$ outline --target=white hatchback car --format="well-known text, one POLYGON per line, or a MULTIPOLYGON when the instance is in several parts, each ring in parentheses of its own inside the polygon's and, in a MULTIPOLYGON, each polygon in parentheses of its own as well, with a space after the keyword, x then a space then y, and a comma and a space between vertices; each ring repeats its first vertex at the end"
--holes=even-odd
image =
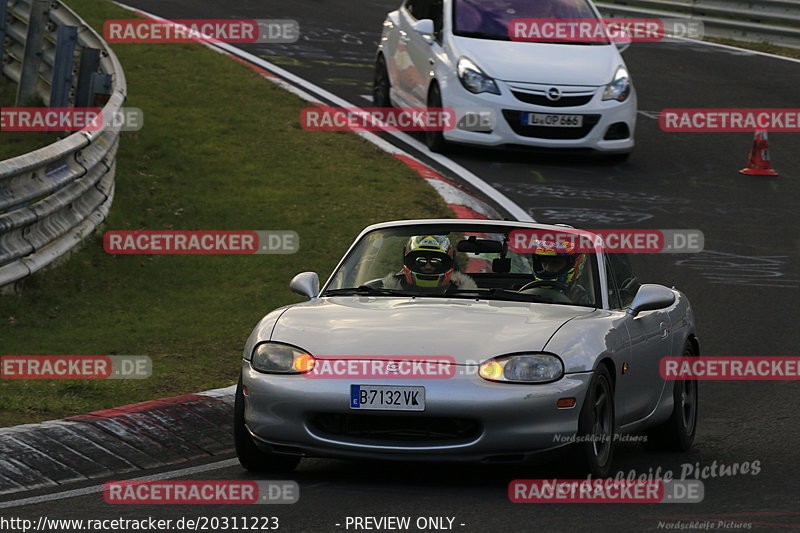
POLYGON ((387 15, 377 53, 373 97, 375 106, 453 108, 459 121, 453 130, 426 132, 426 141, 432 151, 441 151, 448 141, 489 146, 513 145, 546 148, 564 148, 608 154, 617 159, 624 159, 633 149, 637 100, 629 73, 620 53, 628 45, 609 41, 591 42, 526 42, 510 39, 509 24, 516 19, 600 19, 600 13, 589 0, 405 0, 403 6, 387 15))

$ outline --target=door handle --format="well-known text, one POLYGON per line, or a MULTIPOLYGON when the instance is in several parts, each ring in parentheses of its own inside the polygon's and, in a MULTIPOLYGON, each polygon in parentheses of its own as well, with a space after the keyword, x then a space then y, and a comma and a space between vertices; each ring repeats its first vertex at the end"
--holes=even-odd
POLYGON ((400 38, 399 36, 400 41, 404 43, 408 43, 410 40, 409 34, 406 31, 402 30, 399 32, 400 38))

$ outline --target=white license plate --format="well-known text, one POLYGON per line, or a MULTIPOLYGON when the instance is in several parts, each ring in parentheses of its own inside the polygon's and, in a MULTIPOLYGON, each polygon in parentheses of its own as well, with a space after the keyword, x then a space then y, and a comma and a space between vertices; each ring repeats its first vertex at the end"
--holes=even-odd
POLYGON ((522 118, 522 124, 526 125, 544 127, 583 127, 583 115, 577 115, 543 114, 537 113, 523 113, 522 118))
POLYGON ((350 409, 357 409, 414 411, 425 411, 425 389, 421 386, 395 386, 373 385, 351 385, 351 392, 350 409))

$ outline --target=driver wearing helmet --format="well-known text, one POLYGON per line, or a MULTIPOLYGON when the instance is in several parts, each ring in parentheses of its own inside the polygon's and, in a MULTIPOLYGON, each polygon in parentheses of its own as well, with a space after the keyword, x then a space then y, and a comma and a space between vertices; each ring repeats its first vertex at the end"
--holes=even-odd
POLYGON ((391 289, 420 289, 435 292, 443 292, 452 286, 461 289, 477 289, 475 282, 467 275, 457 270, 457 265, 454 250, 448 238, 442 235, 418 235, 410 238, 405 246, 403 256, 403 268, 401 272, 390 274, 382 279, 383 287, 391 289))
POLYGON ((576 303, 582 300, 585 295, 585 289, 576 283, 580 277, 585 263, 585 253, 574 253, 574 245, 568 242, 555 242, 541 241, 537 245, 532 256, 532 266, 536 281, 542 282, 540 287, 547 287, 546 282, 551 280, 555 289, 561 290, 576 303))

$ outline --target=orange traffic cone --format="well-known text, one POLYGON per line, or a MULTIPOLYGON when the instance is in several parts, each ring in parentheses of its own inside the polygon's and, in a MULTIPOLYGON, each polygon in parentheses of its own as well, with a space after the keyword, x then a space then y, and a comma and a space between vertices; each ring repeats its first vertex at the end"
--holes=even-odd
POLYGON ((779 175, 771 166, 769 155, 767 133, 766 131, 756 131, 748 161, 747 168, 740 170, 739 173, 747 175, 772 176, 779 175))

